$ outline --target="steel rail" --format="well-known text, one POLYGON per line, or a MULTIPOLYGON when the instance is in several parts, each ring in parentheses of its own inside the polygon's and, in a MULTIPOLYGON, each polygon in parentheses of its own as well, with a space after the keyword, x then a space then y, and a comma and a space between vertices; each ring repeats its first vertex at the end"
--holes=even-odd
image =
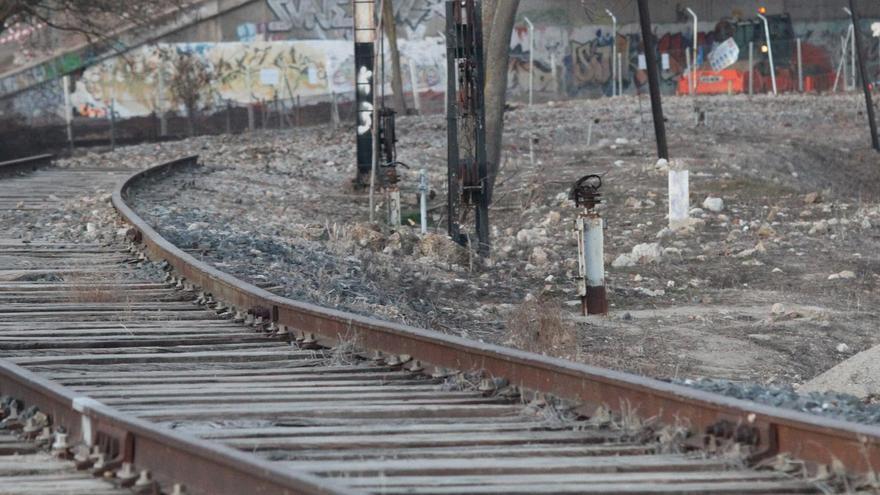
POLYGON ((41 154, 43 155, 38 155, 5 161, 0 162, 0 177, 11 175, 27 171, 32 171, 39 167, 50 165, 54 155, 48 154, 41 154))
POLYGON ((42 377, 17 365, 0 360, 0 388, 3 394, 22 400, 27 406, 35 405, 44 413, 51 417, 55 426, 64 426, 71 440, 79 440, 91 446, 100 437, 121 440, 120 451, 125 462, 131 462, 140 469, 149 469, 154 477, 169 486, 173 483, 183 483, 190 493, 221 494, 227 493, 337 495, 361 493, 342 487, 333 481, 302 472, 279 468, 276 464, 217 443, 203 440, 132 417, 42 377))
POLYGON ((880 427, 857 424, 727 397, 632 374, 599 368, 357 315, 280 297, 218 270, 184 252, 162 237, 126 204, 125 199, 128 190, 143 179, 197 164, 198 156, 191 156, 158 165, 135 174, 119 186, 113 194, 112 203, 119 213, 137 232, 137 238, 151 257, 165 260, 182 276, 216 298, 236 307, 270 314, 273 321, 300 333, 312 333, 320 344, 331 346, 338 341, 356 339, 361 348, 385 353, 409 355, 425 364, 464 371, 479 370, 496 377, 503 377, 524 390, 548 394, 572 402, 586 415, 591 415, 598 406, 619 412, 624 408, 634 409, 643 418, 655 417, 666 424, 686 423, 699 440, 709 432, 718 433, 726 427, 748 431, 753 437, 756 457, 785 453, 807 462, 826 465, 840 461, 854 474, 880 469, 880 427))

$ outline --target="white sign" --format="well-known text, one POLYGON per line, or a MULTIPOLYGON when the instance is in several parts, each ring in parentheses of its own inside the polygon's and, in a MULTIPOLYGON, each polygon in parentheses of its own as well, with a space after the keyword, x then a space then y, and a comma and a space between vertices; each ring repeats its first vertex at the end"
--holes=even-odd
POLYGON ((876 37, 880 38, 880 22, 876 22, 871 25, 872 33, 873 31, 873 36, 876 37))
POLYGON ((308 78, 309 84, 315 85, 319 82, 318 75, 318 71, 316 67, 311 65, 309 65, 307 70, 308 74, 308 78))
POLYGON ((646 58, 644 54, 639 54, 638 57, 638 69, 641 70, 647 70, 647 67, 646 58))
POLYGON ((716 47, 709 55, 709 61, 713 71, 720 71, 733 64, 739 59, 739 48, 733 38, 728 38, 728 39, 716 47))
POLYGON ((278 69, 270 68, 260 68, 260 80, 261 84, 269 86, 277 86, 279 83, 279 73, 278 69))
POLYGON ((666 71, 670 70, 670 55, 667 53, 662 53, 661 56, 662 70, 666 71))

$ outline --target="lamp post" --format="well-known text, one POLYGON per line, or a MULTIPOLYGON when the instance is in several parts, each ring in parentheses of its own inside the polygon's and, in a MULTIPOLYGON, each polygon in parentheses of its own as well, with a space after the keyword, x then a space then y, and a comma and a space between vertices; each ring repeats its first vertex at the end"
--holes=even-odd
POLYGON ((697 78, 696 69, 698 64, 697 60, 698 56, 698 15, 689 7, 685 9, 693 18, 693 52, 691 72, 693 93, 696 94, 697 86, 697 78))
POLYGON ((612 20, 612 55, 611 59, 612 77, 612 96, 616 96, 619 94, 617 86, 618 76, 618 68, 617 45, 616 41, 617 33, 617 17, 608 9, 605 10, 612 20))
POLYGON ((772 83, 773 95, 778 95, 774 60, 772 48, 772 42, 770 38, 770 33, 768 19, 763 14, 759 13, 758 16, 763 22, 764 26, 765 38, 767 44, 771 78, 772 83))

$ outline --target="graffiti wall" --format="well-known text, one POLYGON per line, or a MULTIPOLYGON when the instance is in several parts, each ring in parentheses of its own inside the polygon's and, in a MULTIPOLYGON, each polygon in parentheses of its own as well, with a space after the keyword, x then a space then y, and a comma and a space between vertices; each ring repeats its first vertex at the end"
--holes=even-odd
MULTIPOLYGON (((115 111, 121 117, 144 116, 161 109, 181 111, 182 107, 170 89, 175 65, 170 61, 175 53, 190 53, 196 55, 208 68, 212 75, 212 82, 203 100, 206 108, 225 108, 228 103, 238 106, 277 100, 298 100, 303 104, 327 100, 332 93, 348 99, 354 92, 355 83, 353 43, 343 40, 310 40, 281 42, 160 44, 141 48, 127 57, 109 60, 88 68, 78 80, 71 101, 78 115, 103 118, 112 101, 115 111)), ((409 75, 409 63, 413 67, 419 91, 445 91, 445 47, 439 37, 400 42, 402 61, 409 75)), ((39 106, 60 113, 60 90, 55 93, 56 100, 39 106)), ((391 94, 390 73, 385 73, 386 93, 391 94)), ((409 91, 413 84, 408 76, 406 87, 409 91)))
MULTIPOLYGON (((512 36, 509 75, 509 89, 515 97, 528 93, 530 57, 533 65, 533 87, 535 92, 564 97, 611 95, 615 60, 612 54, 617 53, 625 93, 642 89, 647 84, 640 34, 633 25, 625 25, 612 38, 611 26, 604 25, 564 27, 554 24, 542 24, 533 20, 535 28, 531 35, 525 22, 518 23, 512 36)), ((778 40, 775 56, 776 68, 796 72, 796 38, 802 42, 802 59, 806 74, 826 80, 833 77, 842 55, 842 45, 850 23, 843 20, 794 24, 794 39, 778 40)), ((667 92, 673 91, 688 68, 694 45, 693 29, 683 24, 656 25, 655 33, 662 62, 661 79, 667 92)), ((700 23, 698 27, 696 65, 703 68, 707 67, 706 58, 711 51, 731 35, 715 23, 700 23)), ((869 72, 880 80, 880 40, 876 38, 865 47, 869 72)), ((743 49, 735 68, 748 71, 748 53, 743 49)), ((756 45, 754 56, 756 68, 766 63, 767 57, 756 45)), ((864 31, 870 32, 867 22, 864 31)))

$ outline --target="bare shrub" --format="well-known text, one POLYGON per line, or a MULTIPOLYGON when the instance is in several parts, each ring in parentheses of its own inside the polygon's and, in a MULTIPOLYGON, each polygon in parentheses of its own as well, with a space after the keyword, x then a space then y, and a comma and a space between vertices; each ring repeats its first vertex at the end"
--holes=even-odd
POLYGON ((540 299, 525 302, 511 314, 507 322, 505 344, 523 350, 576 361, 580 356, 580 346, 576 328, 573 322, 565 320, 563 308, 556 302, 540 299))

